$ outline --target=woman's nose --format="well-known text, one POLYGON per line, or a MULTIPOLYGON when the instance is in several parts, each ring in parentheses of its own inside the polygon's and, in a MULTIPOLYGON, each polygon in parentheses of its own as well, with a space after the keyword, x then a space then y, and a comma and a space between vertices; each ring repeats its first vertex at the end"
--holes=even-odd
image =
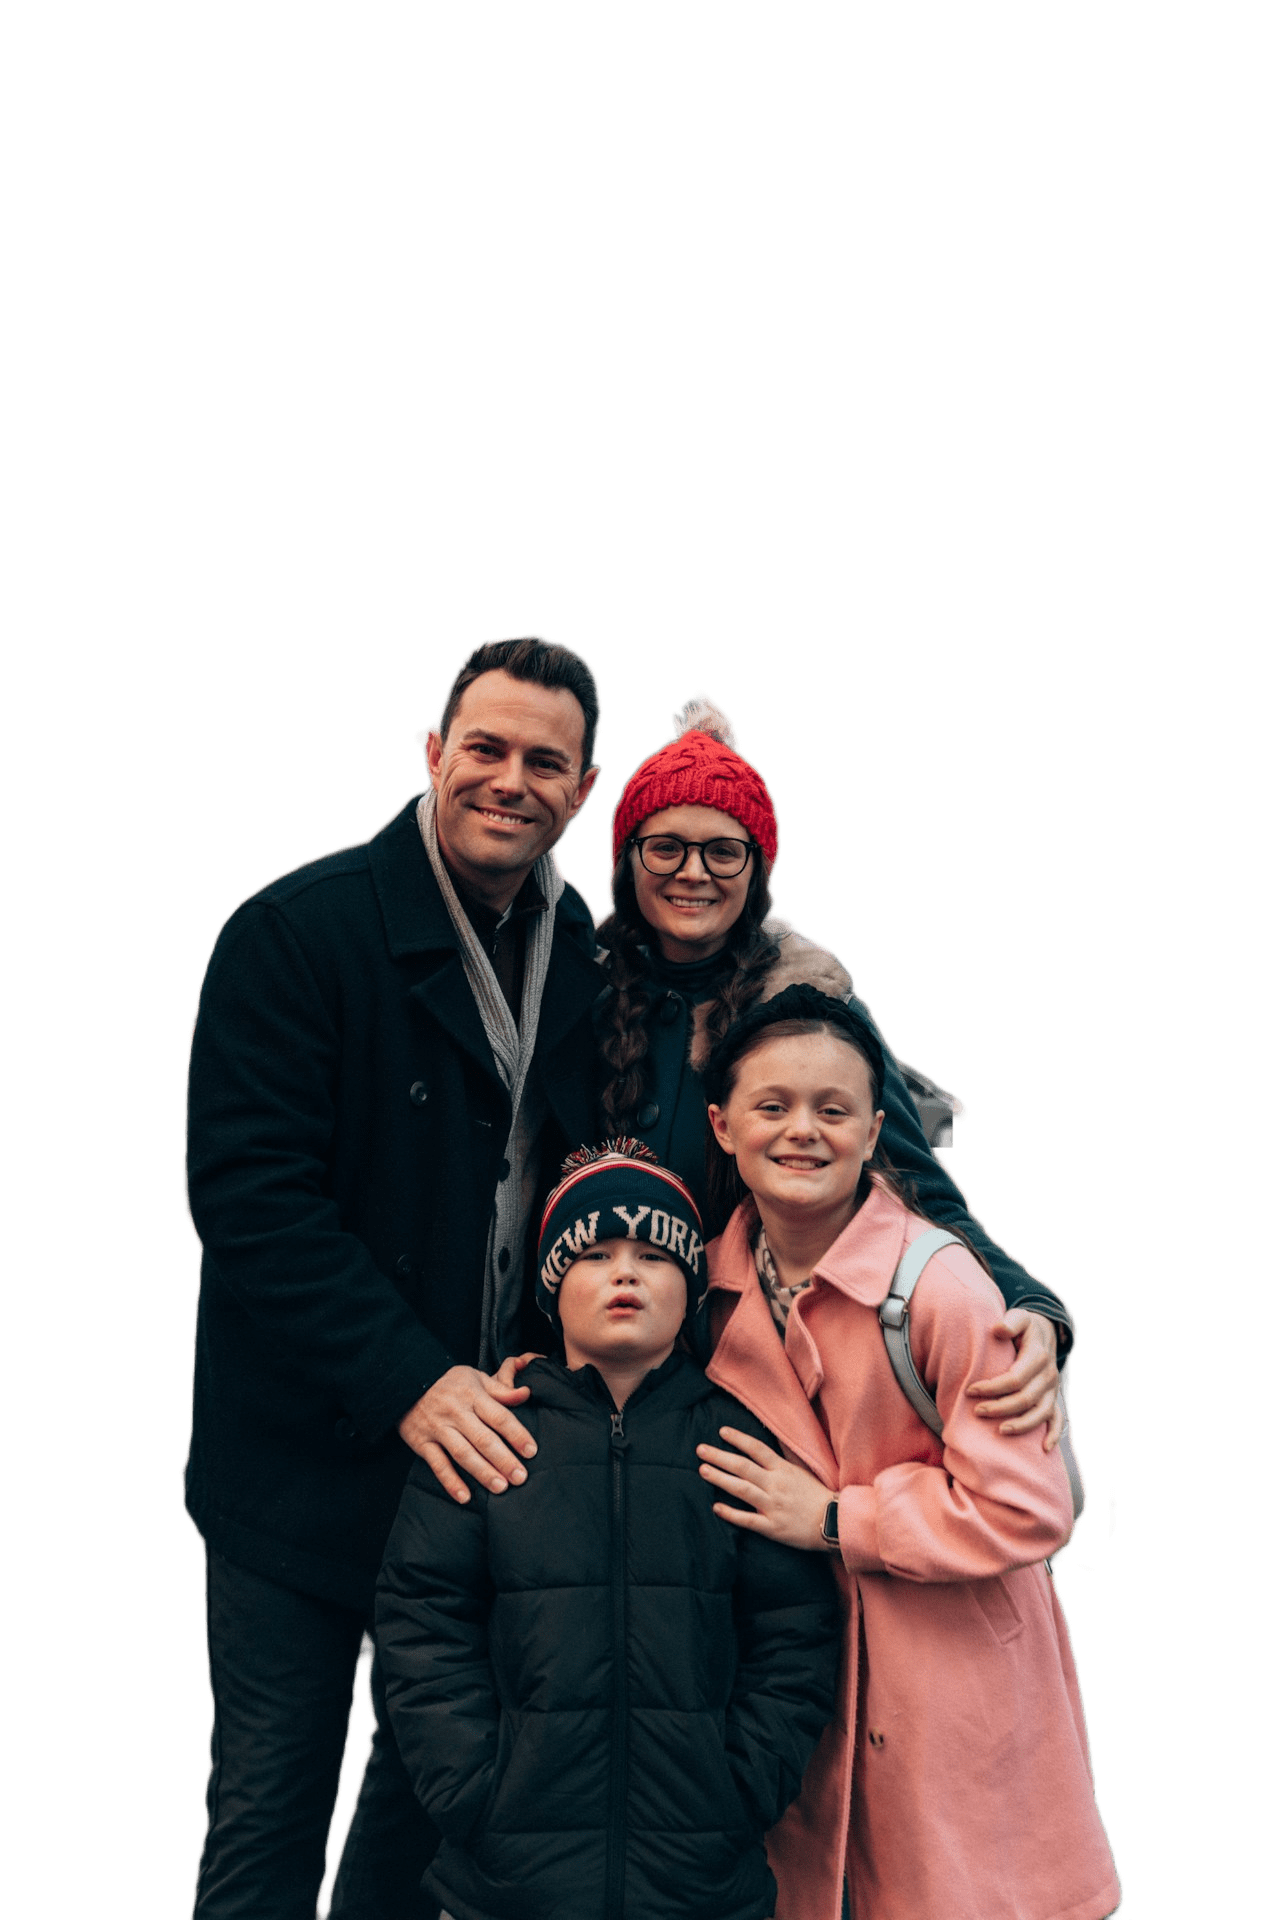
POLYGON ((691 878, 710 878, 700 849, 694 846, 687 846, 685 852, 685 856, 676 872, 676 877, 683 875, 691 868, 691 863, 697 863, 690 875, 691 878))

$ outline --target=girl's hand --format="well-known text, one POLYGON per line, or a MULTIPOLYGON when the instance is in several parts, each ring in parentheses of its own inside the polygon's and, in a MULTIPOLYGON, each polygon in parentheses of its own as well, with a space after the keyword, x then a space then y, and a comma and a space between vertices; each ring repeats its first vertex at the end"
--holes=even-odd
POLYGON ((697 1447, 701 1477, 746 1503, 750 1511, 716 1502, 713 1511, 723 1519, 793 1547, 817 1550, 823 1548, 822 1527, 827 1505, 834 1495, 809 1469, 785 1459, 766 1444, 741 1431, 728 1427, 720 1428, 721 1437, 741 1450, 738 1454, 702 1444, 697 1447))
POLYGON ((970 1384, 966 1393, 973 1398, 986 1397, 986 1403, 973 1409, 979 1418, 1000 1421, 1002 1434, 1020 1434, 1048 1422, 1043 1446, 1046 1452, 1056 1446, 1064 1425, 1057 1360, 1057 1333, 1055 1324, 1042 1314, 1010 1308, 996 1330, 997 1335, 1014 1341, 1017 1357, 1014 1364, 1003 1374, 970 1384))

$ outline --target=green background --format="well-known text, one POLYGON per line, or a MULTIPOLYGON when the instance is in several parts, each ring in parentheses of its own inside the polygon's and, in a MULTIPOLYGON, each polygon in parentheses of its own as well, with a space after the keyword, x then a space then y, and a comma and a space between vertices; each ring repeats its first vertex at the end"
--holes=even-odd
POLYGON ((779 907, 847 960, 897 1048, 968 1102, 951 1164, 993 1230, 1072 1300, 1083 1330, 1072 1393, 1091 1506, 1059 1575, 1084 1680, 1102 1807, 1137 1920, 1255 1909, 1275 1721, 1258 1704, 1270 1606, 1256 1573, 1264 1510, 1244 1489, 1273 1370, 1263 1320, 1275 1259, 1252 1222, 1266 1178, 1261 1020, 1265 647, 1274 647, 1274 206, 1274 64, 1263 7, 685 5, 60 7, 13 9, 0 51, 6 216, 6 850, 15 882, 6 938, 6 1421, 9 1429, 6 1885, 23 1915, 179 1916, 191 1900, 207 1736, 199 1545, 180 1511, 197 1254, 179 1198, 182 1073, 203 960, 227 911, 268 876, 378 827, 421 779, 414 742, 466 646, 535 627, 583 648, 604 680, 601 792, 563 846, 566 870, 602 908, 609 806, 687 692, 711 689, 780 803, 779 907))

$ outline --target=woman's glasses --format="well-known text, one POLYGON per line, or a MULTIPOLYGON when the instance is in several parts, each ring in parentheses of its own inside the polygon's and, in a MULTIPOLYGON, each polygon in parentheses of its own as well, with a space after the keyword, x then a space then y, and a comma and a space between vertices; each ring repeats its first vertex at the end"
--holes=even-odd
POLYGON ((632 840, 645 869, 656 876, 670 876, 682 868, 691 852, 697 851, 708 874, 720 880, 735 877, 746 867, 755 843, 735 838, 718 838, 704 842, 688 841, 673 835, 652 835, 632 840))

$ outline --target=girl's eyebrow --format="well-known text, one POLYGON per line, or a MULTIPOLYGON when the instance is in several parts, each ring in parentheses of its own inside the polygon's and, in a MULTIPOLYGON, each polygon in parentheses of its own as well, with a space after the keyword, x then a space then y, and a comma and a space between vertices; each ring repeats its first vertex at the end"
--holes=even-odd
MULTIPOLYGON (((751 1097, 757 1099, 768 1097, 781 1097, 794 1098, 798 1090, 784 1085, 772 1085, 752 1090, 751 1097)), ((846 1101, 851 1097, 851 1089, 836 1087, 831 1087, 810 1091, 808 1096, 820 1100, 836 1098, 846 1101)))

